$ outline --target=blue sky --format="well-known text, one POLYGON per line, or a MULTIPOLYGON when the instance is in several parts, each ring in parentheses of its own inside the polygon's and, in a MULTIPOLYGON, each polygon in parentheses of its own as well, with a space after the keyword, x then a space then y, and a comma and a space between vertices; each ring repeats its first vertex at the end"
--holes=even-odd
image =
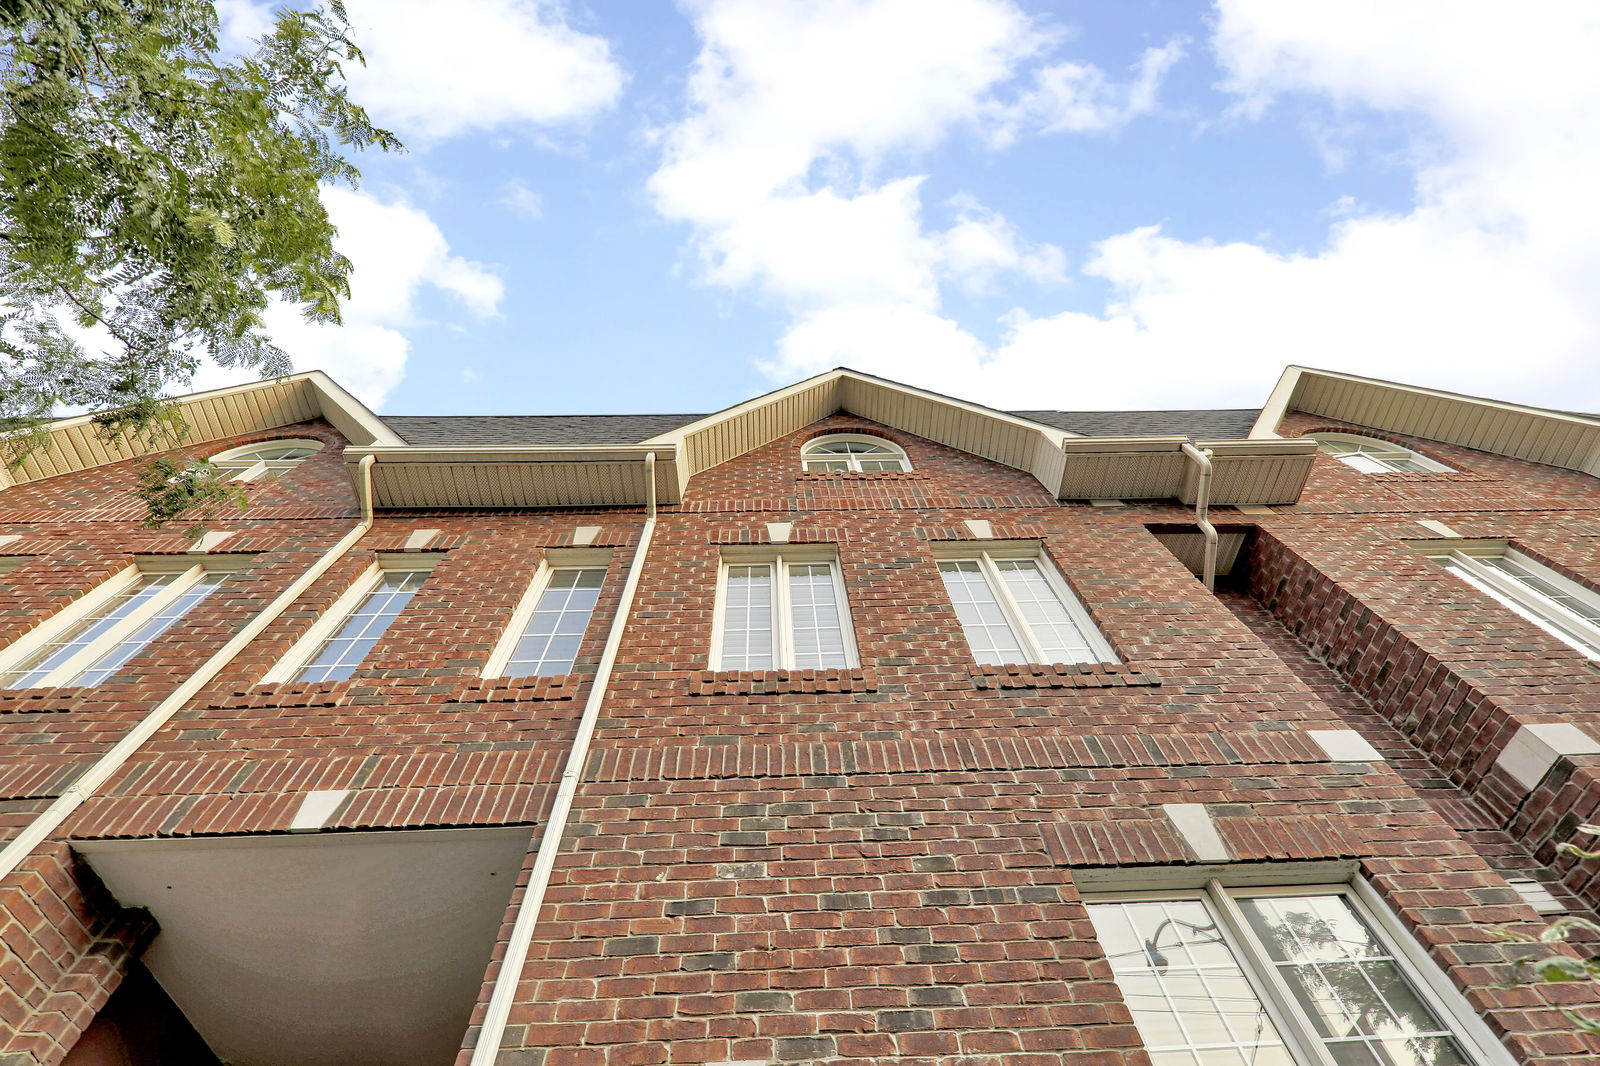
MULTIPOLYGON (((1004 0, 702 0, 696 3, 350 0, 351 17, 369 60, 352 93, 410 146, 406 155, 362 157, 363 187, 325 196, 357 271, 345 328, 310 327, 278 308, 273 328, 301 368, 322 367, 387 413, 536 413, 712 410, 839 363, 1002 407, 1258 406, 1285 364, 1297 362, 1568 409, 1599 410, 1600 214, 1589 189, 1600 166, 1600 20, 1588 5, 1538 5, 1508 24, 1500 5, 1385 2, 1038 3, 1004 0)), ((259 28, 265 7, 232 0, 221 4, 235 41, 259 28)))

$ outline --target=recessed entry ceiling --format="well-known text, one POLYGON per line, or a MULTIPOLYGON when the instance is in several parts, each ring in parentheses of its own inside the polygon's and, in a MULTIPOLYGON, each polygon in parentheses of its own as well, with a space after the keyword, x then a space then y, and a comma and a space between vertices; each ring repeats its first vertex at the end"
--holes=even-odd
POLYGON ((122 905, 149 909, 162 929, 143 961, 219 1058, 235 1066, 450 1066, 462 1041, 514 885, 530 845, 530 827, 74 842, 122 905))

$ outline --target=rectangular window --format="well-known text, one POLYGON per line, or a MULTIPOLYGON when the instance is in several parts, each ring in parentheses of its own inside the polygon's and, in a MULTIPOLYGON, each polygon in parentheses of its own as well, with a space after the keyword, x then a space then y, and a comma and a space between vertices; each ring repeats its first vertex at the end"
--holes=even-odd
POLYGON ((780 554, 751 555, 725 552, 721 567, 714 631, 713 670, 817 669, 847 667, 858 664, 839 567, 831 552, 824 556, 814 550, 798 549, 780 554))
POLYGON ((1462 1066, 1506 1059, 1488 1050, 1482 1024, 1414 944, 1407 948, 1397 924, 1381 921, 1350 886, 1237 889, 1214 882, 1191 892, 1099 900, 1086 897, 1095 931, 1155 1066, 1462 1066))
POLYGON ((1116 657, 1080 602, 1040 556, 1037 545, 1017 545, 941 558, 937 564, 975 660, 984 664, 1116 662, 1116 657))
POLYGON ((287 682, 312 683, 348 680, 425 582, 434 562, 430 557, 404 556, 382 556, 331 608, 264 679, 265 683, 287 682))
POLYGON ((571 671, 594 611, 607 569, 608 551, 583 552, 555 550, 548 554, 527 593, 513 615, 505 638, 489 659, 484 672, 485 677, 557 676, 571 671))
POLYGON ((1415 545, 1460 578, 1516 613, 1591 658, 1600 659, 1600 594, 1498 542, 1467 542, 1453 545, 1426 542, 1415 545))
POLYGON ((197 562, 192 556, 146 558, 94 589, 0 654, 0 688, 95 686, 116 675, 127 662, 175 624, 226 580, 228 574, 248 563, 249 556, 216 557, 197 562))

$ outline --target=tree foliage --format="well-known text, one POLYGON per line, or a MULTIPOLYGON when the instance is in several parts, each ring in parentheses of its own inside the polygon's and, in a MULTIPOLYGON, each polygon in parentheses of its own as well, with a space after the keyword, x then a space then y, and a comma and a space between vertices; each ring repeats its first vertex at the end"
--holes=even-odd
MULTIPOLYGON (((1548 947, 1577 940, 1578 953, 1541 952, 1516 964, 1516 978, 1537 983, 1565 983, 1579 981, 1600 982, 1600 924, 1578 915, 1567 915, 1552 922, 1538 935, 1511 933, 1505 937, 1513 942, 1548 947)), ((1600 1019, 1569 1010, 1562 1012, 1577 1031, 1600 1035, 1600 1019)), ((1558 852, 1582 859, 1600 858, 1600 851, 1585 849, 1570 842, 1556 844, 1558 852)), ((1576 831, 1590 835, 1600 835, 1600 825, 1579 825, 1576 831)))
MULTIPOLYGON (((340 0, 278 13, 274 27, 248 56, 219 56, 219 20, 212 0, 0 0, 0 429, 26 430, 65 406, 112 411, 102 424, 108 433, 148 430, 157 420, 161 397, 186 385, 204 360, 272 375, 289 370, 289 359, 268 337, 261 317, 273 297, 297 304, 310 319, 337 323, 352 264, 333 249, 334 231, 318 194, 322 182, 357 180, 345 150, 399 145, 346 96, 343 65, 361 61, 340 0)), ((6 438, 14 459, 38 438, 15 431, 6 438)))

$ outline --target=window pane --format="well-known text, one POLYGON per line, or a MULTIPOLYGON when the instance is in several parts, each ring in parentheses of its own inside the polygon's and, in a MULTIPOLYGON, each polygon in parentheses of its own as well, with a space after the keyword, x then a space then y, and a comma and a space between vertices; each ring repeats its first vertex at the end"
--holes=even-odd
POLYGON ((1516 573, 1488 564, 1503 563, 1504 559, 1484 558, 1461 559, 1448 557, 1441 561, 1454 575, 1557 638, 1592 658, 1600 658, 1600 644, 1583 638, 1580 634, 1558 624, 1555 619, 1570 618, 1582 623, 1592 624, 1588 617, 1577 615, 1563 603, 1554 600, 1529 583, 1522 581, 1516 573), (1523 589, 1522 598, 1514 597, 1485 578, 1477 569, 1480 565, 1487 569, 1493 569, 1518 582, 1523 589))
POLYGON ((427 576, 427 571, 384 570, 377 585, 324 643, 295 677, 295 681, 305 683, 345 680, 351 676, 374 645, 408 603, 427 576))
POLYGON ((1384 944, 1342 895, 1241 899, 1240 904, 1251 927, 1296 998, 1313 1021, 1330 1052, 1342 1062, 1374 1062, 1382 1066, 1420 1066, 1468 1061, 1442 1021, 1417 993, 1384 944))
POLYGON ((1287 1066, 1293 1062, 1275 1026, 1204 903, 1197 899, 1089 905, 1088 911, 1136 1025, 1155 1062, 1182 1062, 1182 1055, 1194 1055, 1190 1063, 1287 1066))
POLYGON ((773 597, 771 565, 733 565, 727 568, 720 668, 730 670, 760 670, 773 668, 773 597))
POLYGON ((177 573, 146 573, 138 576, 130 586, 115 595, 53 637, 0 677, 0 687, 12 688, 27 687, 42 683, 48 674, 82 651, 124 619, 135 613, 179 577, 177 573))
POLYGON ((1027 662, 1028 657, 1021 649, 1020 643, 1007 621, 994 592, 989 585, 978 562, 969 560, 940 562, 939 569, 973 655, 979 663, 996 665, 1027 662))
POLYGON ((1079 663, 1099 661, 1100 657, 1066 609, 1035 560, 997 560, 996 565, 1033 636, 1043 651, 1045 662, 1079 663))
POLYGON ((841 616, 837 599, 832 566, 826 563, 790 565, 788 570, 794 663, 795 668, 829 668, 847 665, 846 649, 841 616))
POLYGON ((603 568, 554 570, 503 672, 504 676, 555 676, 570 671, 593 612, 605 572, 603 568))
POLYGON ((138 627, 65 684, 80 686, 96 686, 118 672, 125 663, 163 633, 221 585, 226 575, 206 574, 153 617, 138 627))
POLYGON ((1497 558, 1481 558, 1480 562, 1499 571, 1540 597, 1549 601, 1583 621, 1600 625, 1600 594, 1590 592, 1586 596, 1571 587, 1553 580, 1530 563, 1518 557, 1508 554, 1497 558))

